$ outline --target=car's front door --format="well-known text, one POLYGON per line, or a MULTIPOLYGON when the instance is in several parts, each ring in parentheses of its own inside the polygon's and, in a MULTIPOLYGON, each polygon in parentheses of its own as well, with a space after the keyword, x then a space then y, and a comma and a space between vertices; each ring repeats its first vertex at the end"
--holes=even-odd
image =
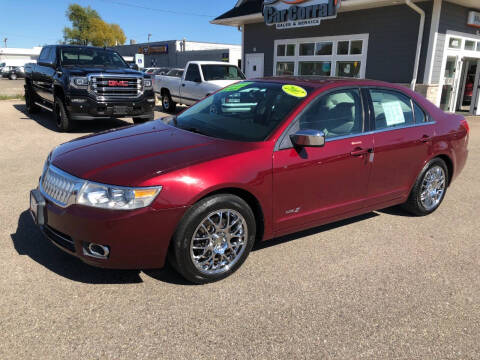
POLYGON ((325 132, 326 144, 322 147, 294 147, 287 136, 283 138, 274 154, 273 164, 274 222, 275 231, 277 235, 294 231, 350 214, 362 208, 367 194, 369 177, 372 163, 373 135, 368 132, 364 102, 361 89, 341 89, 322 95, 308 106, 306 110, 298 117, 288 131, 290 135, 299 130, 319 130, 325 132))
POLYGON ((181 82, 180 93, 182 100, 186 105, 190 105, 201 99, 203 99, 206 95, 206 93, 200 72, 198 64, 189 64, 184 80, 181 82))
POLYGON ((368 206, 378 207, 403 198, 408 194, 412 185, 432 151, 432 143, 435 132, 434 123, 421 107, 410 98, 400 92, 388 89, 370 89, 374 134, 374 159, 369 187, 368 206))

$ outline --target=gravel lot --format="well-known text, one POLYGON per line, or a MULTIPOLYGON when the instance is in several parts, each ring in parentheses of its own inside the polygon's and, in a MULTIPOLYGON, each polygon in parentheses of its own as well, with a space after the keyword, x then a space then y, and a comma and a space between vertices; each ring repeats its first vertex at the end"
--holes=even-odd
POLYGON ((0 95, 5 95, 9 96, 22 95, 24 94, 24 87, 25 81, 24 79, 10 80, 6 78, 1 78, 0 76, 0 95))
POLYGON ((190 286, 171 270, 142 272, 132 271, 109 271, 92 268, 65 254, 43 239, 27 211, 29 190, 36 186, 46 156, 55 145, 84 134, 124 125, 124 120, 82 124, 74 134, 57 133, 48 113, 39 114, 32 119, 25 115, 23 102, 3 100, 0 104, 0 125, 2 137, 0 152, 1 201, 0 206, 0 359, 194 359, 304 359, 480 359, 480 246, 479 223, 480 183, 480 119, 471 119, 470 157, 466 169, 449 190, 442 206, 435 214, 424 218, 414 218, 396 209, 388 209, 280 239, 258 246, 240 270, 233 276, 221 282, 204 286, 190 286))

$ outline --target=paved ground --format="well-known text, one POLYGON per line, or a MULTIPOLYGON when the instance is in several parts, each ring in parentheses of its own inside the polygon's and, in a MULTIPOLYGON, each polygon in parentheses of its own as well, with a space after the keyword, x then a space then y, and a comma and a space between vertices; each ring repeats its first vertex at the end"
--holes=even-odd
POLYGON ((190 286, 170 270, 150 272, 100 270, 87 266, 65 254, 45 241, 33 224, 27 211, 29 190, 36 186, 45 158, 53 146, 88 132, 94 132, 125 124, 121 121, 82 126, 76 134, 57 134, 47 113, 29 119, 21 102, 0 101, 0 185, 0 359, 168 359, 213 359, 217 358, 248 359, 480 359, 480 240, 478 219, 480 198, 480 119, 472 120, 471 153, 467 167, 459 179, 450 188, 443 206, 434 215, 424 218, 413 218, 395 209, 381 211, 280 239, 256 248, 244 265, 235 275, 221 282, 205 286, 190 286))
POLYGON ((0 95, 6 95, 10 96, 19 95, 23 95, 24 91, 24 86, 25 80, 23 79, 14 80, 10 80, 6 78, 1 78, 0 76, 0 95))

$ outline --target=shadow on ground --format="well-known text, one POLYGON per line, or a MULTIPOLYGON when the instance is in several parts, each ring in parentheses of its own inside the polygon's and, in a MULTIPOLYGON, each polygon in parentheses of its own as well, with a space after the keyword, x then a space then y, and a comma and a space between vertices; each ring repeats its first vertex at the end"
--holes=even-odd
MULTIPOLYGON (((98 119, 100 120, 84 121, 74 121, 73 128, 69 133, 96 133, 131 125, 133 124, 124 120, 118 119, 98 119)), ((52 113, 45 110, 42 110, 35 114, 30 115, 26 112, 26 108, 24 104, 14 104, 13 107, 24 115, 20 117, 20 120, 32 120, 38 123, 38 124, 51 131, 60 132, 60 131, 56 126, 54 117, 52 113)))
MULTIPOLYGON (((85 264, 78 259, 62 251, 48 241, 34 223, 29 212, 24 210, 20 215, 16 232, 10 235, 15 248, 19 255, 28 256, 33 260, 55 273, 66 278, 77 282, 93 284, 130 284, 143 282, 140 276, 140 270, 113 270, 96 268, 89 265, 85 264)), ((158 280, 169 283, 184 285, 189 284, 173 270, 168 266, 160 270, 150 270, 143 272, 147 275, 158 280)))

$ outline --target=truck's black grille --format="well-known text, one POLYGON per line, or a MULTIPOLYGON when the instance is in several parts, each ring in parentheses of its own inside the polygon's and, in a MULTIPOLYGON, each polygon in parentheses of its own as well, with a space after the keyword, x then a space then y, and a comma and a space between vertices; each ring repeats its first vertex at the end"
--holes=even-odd
POLYGON ((100 76, 91 76, 89 84, 91 91, 97 98, 105 100, 120 98, 137 98, 143 93, 143 87, 142 78, 139 77, 105 76, 98 75, 100 76))

